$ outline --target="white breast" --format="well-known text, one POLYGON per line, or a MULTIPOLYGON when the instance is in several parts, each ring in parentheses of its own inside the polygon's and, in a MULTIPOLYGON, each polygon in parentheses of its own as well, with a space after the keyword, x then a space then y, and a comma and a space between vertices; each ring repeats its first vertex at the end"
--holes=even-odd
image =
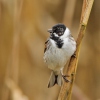
POLYGON ((62 69, 65 65, 69 58, 72 56, 76 49, 76 45, 70 40, 68 39, 70 38, 66 38, 65 40, 64 38, 64 44, 62 48, 58 48, 55 43, 55 41, 50 39, 49 43, 50 43, 49 49, 45 52, 44 57, 45 60, 49 68, 56 71, 62 69))

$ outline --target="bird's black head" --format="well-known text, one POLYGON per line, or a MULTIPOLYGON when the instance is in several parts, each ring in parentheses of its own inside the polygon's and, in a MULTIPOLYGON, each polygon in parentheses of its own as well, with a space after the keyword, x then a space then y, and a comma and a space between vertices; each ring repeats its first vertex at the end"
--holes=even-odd
POLYGON ((59 36, 62 36, 64 33, 66 29, 66 26, 63 24, 59 23, 59 24, 54 25, 51 30, 49 30, 47 31, 51 33, 55 33, 59 36))

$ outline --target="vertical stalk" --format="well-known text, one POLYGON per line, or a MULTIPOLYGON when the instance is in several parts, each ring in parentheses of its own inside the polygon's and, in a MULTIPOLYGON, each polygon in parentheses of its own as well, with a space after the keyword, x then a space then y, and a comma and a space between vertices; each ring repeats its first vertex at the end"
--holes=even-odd
POLYGON ((83 3, 82 11, 80 23, 78 35, 77 42, 76 40, 77 45, 76 52, 75 51, 76 57, 75 59, 75 57, 71 57, 68 67, 66 74, 68 75, 72 75, 70 74, 74 73, 72 76, 72 83, 71 84, 69 83, 64 82, 64 83, 61 88, 58 98, 58 100, 64 100, 67 92, 67 100, 71 100, 71 97, 73 85, 75 78, 75 74, 77 69, 77 65, 78 61, 80 48, 83 37, 85 33, 86 28, 88 21, 89 17, 92 7, 94 0, 84 0, 83 3))

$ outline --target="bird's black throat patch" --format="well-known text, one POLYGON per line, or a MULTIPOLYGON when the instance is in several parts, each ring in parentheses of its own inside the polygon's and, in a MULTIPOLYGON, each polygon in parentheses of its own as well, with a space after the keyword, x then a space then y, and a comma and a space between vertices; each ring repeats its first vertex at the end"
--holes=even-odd
POLYGON ((55 41, 56 44, 58 48, 62 48, 63 44, 63 40, 62 40, 58 37, 57 37, 53 34, 52 33, 50 38, 55 41))
POLYGON ((62 48, 63 44, 63 41, 61 39, 57 39, 59 40, 56 42, 58 48, 62 48))

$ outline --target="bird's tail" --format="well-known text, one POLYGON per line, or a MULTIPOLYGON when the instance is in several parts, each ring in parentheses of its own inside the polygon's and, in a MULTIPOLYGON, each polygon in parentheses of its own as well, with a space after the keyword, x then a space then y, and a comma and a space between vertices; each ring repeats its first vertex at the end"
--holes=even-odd
POLYGON ((57 76, 52 70, 52 72, 49 80, 48 87, 49 88, 55 85, 56 84, 58 84, 60 87, 62 84, 62 76, 60 72, 57 76))

